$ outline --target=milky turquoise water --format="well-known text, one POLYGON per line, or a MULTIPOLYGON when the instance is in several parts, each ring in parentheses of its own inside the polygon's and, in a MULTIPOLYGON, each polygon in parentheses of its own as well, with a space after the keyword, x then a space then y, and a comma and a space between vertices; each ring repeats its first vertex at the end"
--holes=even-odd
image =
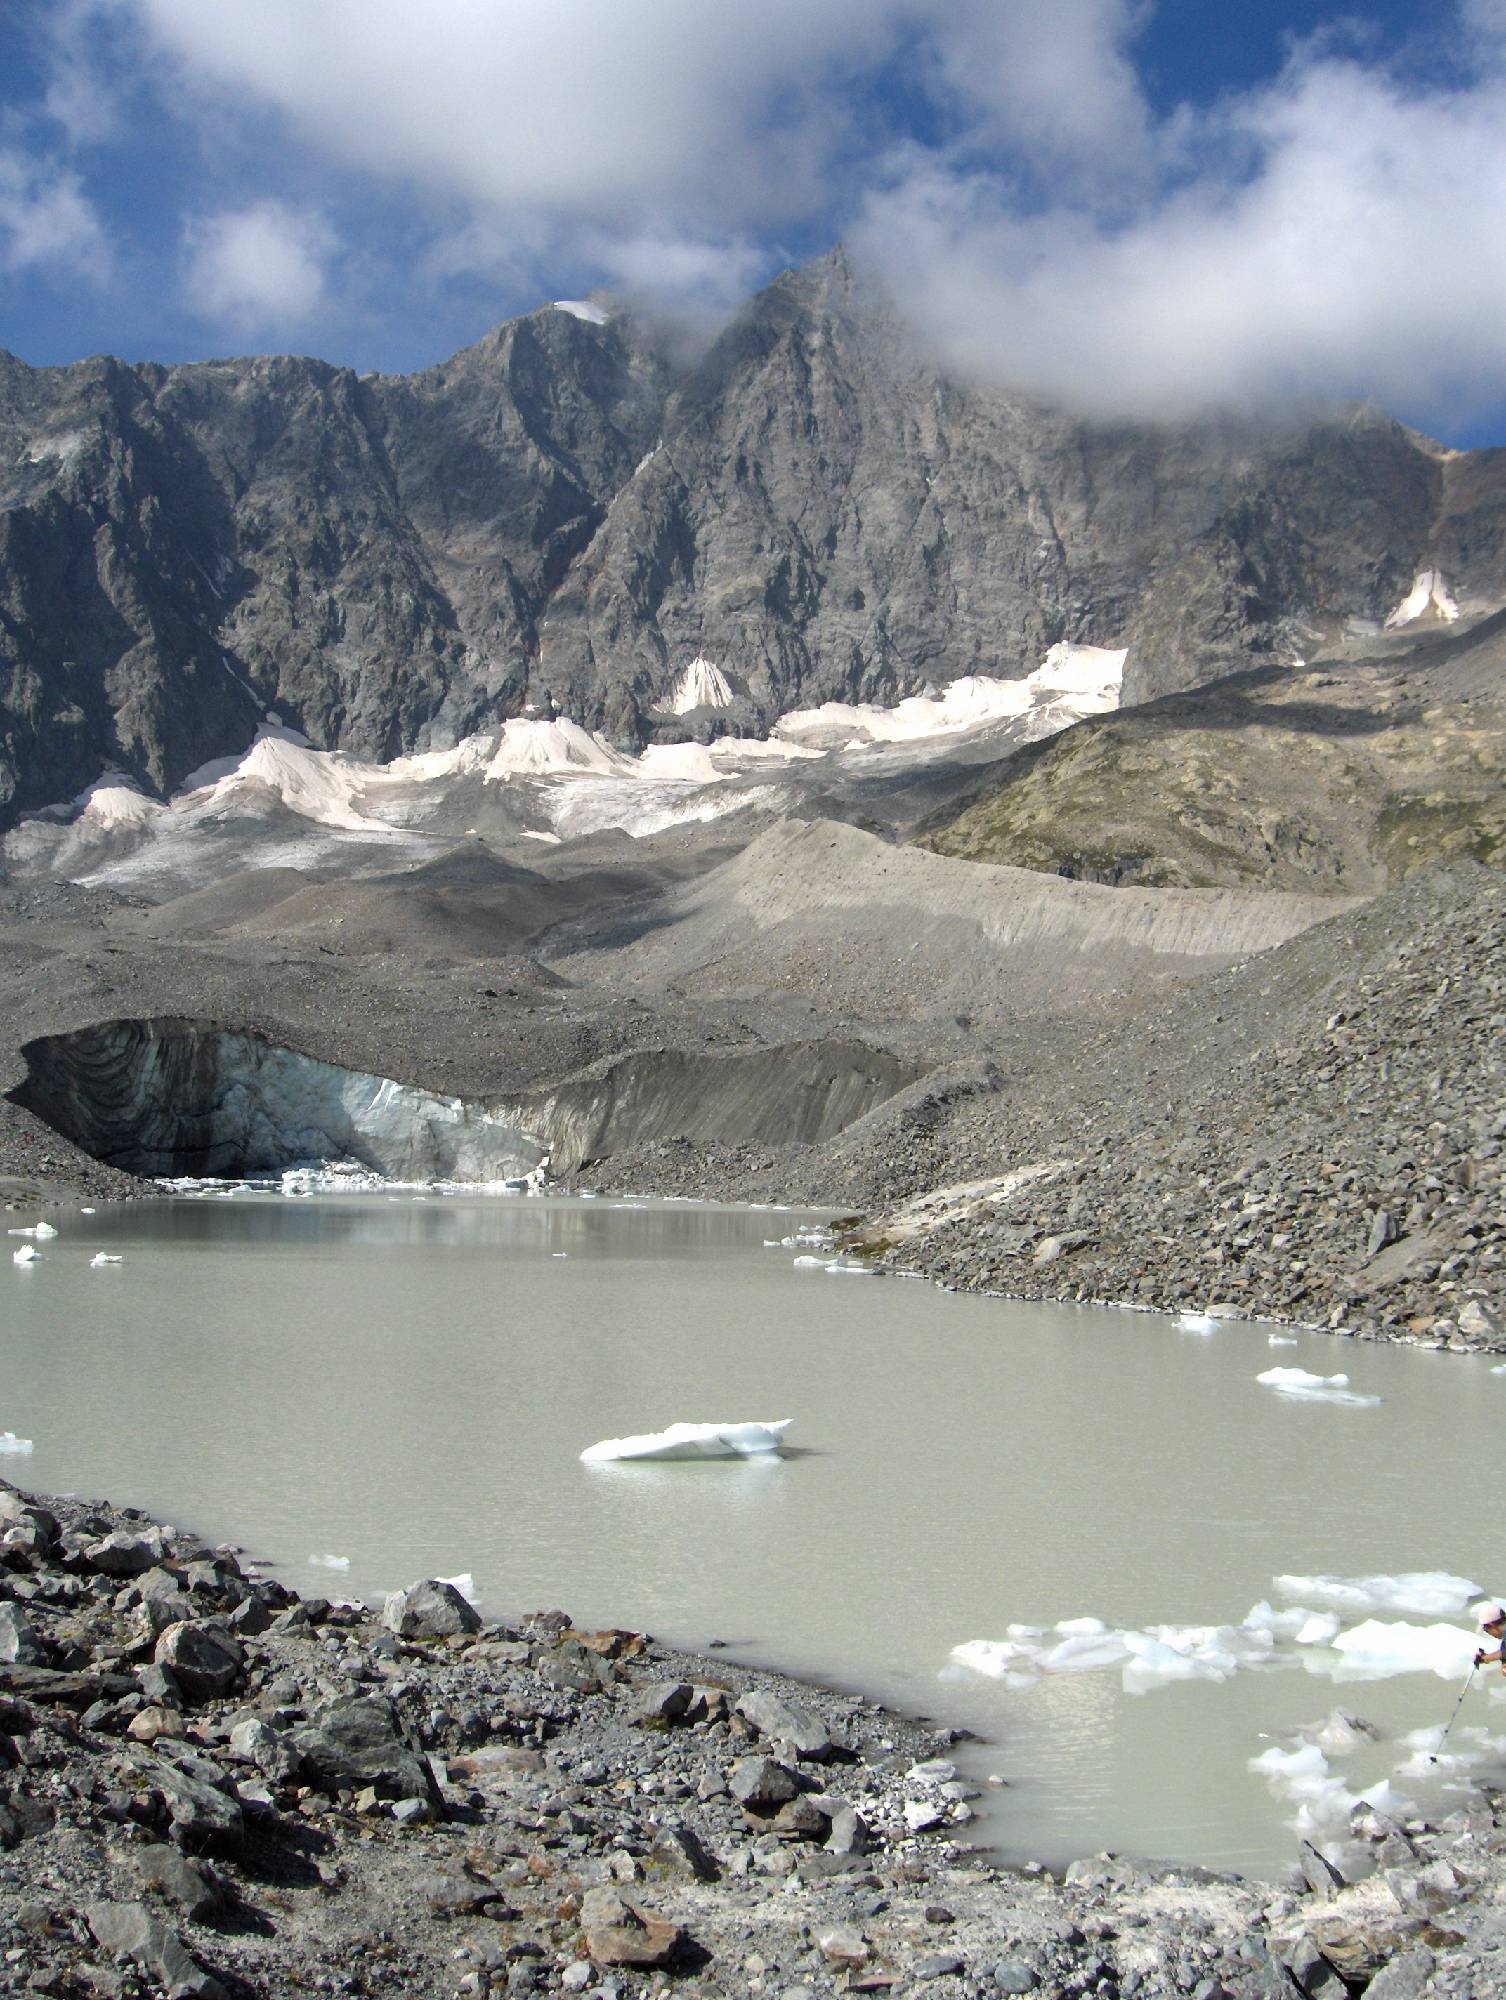
MULTIPOLYGON (((421 1575, 473 1572, 491 1616, 557 1604, 581 1621, 632 1625, 876 1693, 990 1739, 962 1755, 970 1771, 1009 1781, 984 1801, 984 1839, 1052 1861, 1105 1847, 1264 1871, 1293 1854, 1292 1806, 1247 1769, 1249 1757, 1342 1702, 1384 1728, 1389 1740, 1332 1772, 1357 1788, 1402 1759, 1399 1731, 1446 1719, 1458 1687, 1427 1674, 1337 1688, 1288 1647, 1281 1668, 1127 1694, 1117 1670, 1043 1679, 1029 1689, 942 1675, 954 1644, 1089 1614, 1117 1627, 1238 1621, 1280 1573, 1452 1570, 1499 1590, 1506 1578, 1495 1476, 1506 1382, 1477 1360, 1307 1337, 1273 1351, 1265 1328, 1229 1324, 1202 1338, 1154 1316, 953 1296, 923 1285, 794 1269, 795 1248, 764 1248, 806 1220, 791 1212, 703 1205, 380 1195, 163 1201, 69 1218, 30 1272, 0 1262, 0 1428, 34 1440, 30 1455, 0 1459, 0 1474, 47 1489, 102 1493, 250 1548, 304 1590, 372 1596, 421 1575), (778 1464, 584 1465, 577 1454, 596 1439, 681 1421, 789 1418, 794 1451, 778 1464), (1376 1408, 1292 1403, 1254 1381, 1272 1363, 1348 1374, 1376 1408), (100 1248, 124 1255, 120 1266, 90 1268, 100 1248), (313 1554, 346 1557, 344 1570, 310 1566, 313 1554)), ((1506 1725, 1494 1688, 1472 1694, 1458 1729, 1506 1725)))

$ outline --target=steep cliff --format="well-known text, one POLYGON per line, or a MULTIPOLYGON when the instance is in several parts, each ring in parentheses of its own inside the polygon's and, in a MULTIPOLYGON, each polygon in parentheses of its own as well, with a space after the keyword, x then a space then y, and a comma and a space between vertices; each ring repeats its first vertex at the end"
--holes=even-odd
POLYGON ((543 307, 418 376, 367 379, 307 358, 266 358, 165 367, 99 359, 45 371, 0 355, 0 822, 74 795, 111 767, 162 793, 207 759, 241 749, 269 707, 321 745, 377 757, 440 744, 512 714, 556 708, 620 741, 764 727, 783 709, 835 697, 889 700, 965 674, 1024 675, 1058 639, 1129 647, 1126 695, 1135 701, 1299 654, 1355 617, 1381 620, 1432 564, 1466 610, 1506 599, 1506 453, 1452 454, 1368 409, 1272 432, 1232 421, 1171 430, 1098 425, 936 373, 835 253, 775 281, 691 364, 630 317, 543 307), (720 705, 671 712, 695 659, 720 705))

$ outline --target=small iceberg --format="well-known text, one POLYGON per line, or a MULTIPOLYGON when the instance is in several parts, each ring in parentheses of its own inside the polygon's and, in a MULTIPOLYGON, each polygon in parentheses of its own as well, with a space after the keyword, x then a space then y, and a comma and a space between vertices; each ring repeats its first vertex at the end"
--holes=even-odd
POLYGON ((19 1436, 9 1430, 0 1432, 0 1455, 18 1455, 31 1453, 33 1449, 33 1441, 19 1436))
POLYGON ((96 1253, 91 1259, 91 1268, 98 1268, 121 1264, 123 1260, 123 1255, 116 1253, 109 1253, 101 1251, 96 1253))
POLYGON ((1374 1407, 1380 1403, 1381 1397, 1359 1394, 1350 1390, 1348 1374, 1340 1373, 1325 1377, 1299 1368, 1273 1367, 1257 1375, 1256 1381, 1289 1398, 1349 1405, 1353 1407, 1374 1407))
POLYGON ((41 1240, 55 1239, 59 1231, 53 1226, 43 1221, 32 1226, 11 1228, 6 1232, 11 1236, 41 1240))
POLYGON ((30 1244, 26 1244, 13 1252, 13 1263, 24 1268, 39 1260, 37 1250, 30 1244))
POLYGON ((681 1422, 655 1433, 607 1439, 590 1446, 580 1454, 582 1462, 594 1463, 627 1460, 687 1460, 759 1458, 776 1456, 781 1448, 782 1434, 794 1419, 766 1423, 752 1422, 724 1424, 681 1422))
POLYGON ((340 1571, 348 1570, 351 1558, 330 1553, 317 1553, 309 1555, 308 1562, 310 1566, 340 1571))
POLYGON ((1213 1316, 1205 1313, 1183 1312, 1178 1317, 1178 1328, 1185 1332, 1207 1335, 1215 1331, 1220 1322, 1213 1316))

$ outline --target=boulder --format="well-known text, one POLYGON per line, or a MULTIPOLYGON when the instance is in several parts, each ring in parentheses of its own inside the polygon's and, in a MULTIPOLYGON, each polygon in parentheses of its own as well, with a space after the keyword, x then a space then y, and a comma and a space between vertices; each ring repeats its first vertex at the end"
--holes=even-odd
POLYGON ((175 1845, 155 1844, 138 1851, 136 1859, 144 1887, 177 1907, 192 1921, 203 1922, 217 1915, 226 1905, 225 1888, 212 1869, 182 1853, 175 1845))
POLYGON ((1395 1956, 1378 1972, 1365 1989, 1366 2000, 1421 2000, 1426 1992, 1435 1966, 1434 1954, 1424 1945, 1417 1945, 1395 1956))
POLYGON ((631 1723, 649 1727, 666 1727, 685 1716, 691 1707, 694 1691, 689 1684, 677 1681, 658 1680, 636 1689, 629 1708, 628 1719, 631 1723))
POLYGON ((737 1759, 728 1774, 728 1788, 734 1798, 745 1807, 756 1812, 771 1812, 797 1796, 803 1788, 799 1774, 777 1760, 761 1754, 737 1759))
POLYGON ((0 1663, 41 1666, 46 1663, 50 1649, 17 1605, 0 1601, 0 1663))
POLYGON ((14 1488, 0 1486, 0 1529, 27 1518, 42 1527, 49 1542, 57 1540, 60 1528, 58 1518, 47 1509, 14 1488))
POLYGON ((716 1862, 694 1830, 682 1824, 662 1827, 647 1857, 650 1865, 672 1873, 703 1881, 717 1880, 720 1872, 716 1862))
POLYGON ((412 1639, 474 1633, 481 1629, 482 1621, 475 1609, 454 1585, 438 1579, 426 1579, 386 1596, 381 1623, 398 1637, 412 1639))
POLYGON ((817 1949, 829 1965, 839 1970, 856 1968, 866 1964, 872 1954, 872 1948, 859 1929, 850 1925, 837 1925, 819 1933, 816 1938, 817 1949))
POLYGON ((225 2000, 225 1989, 189 1955, 175 1932, 153 1917, 143 1902, 99 1902, 86 1905, 85 1918, 100 1949, 114 1957, 135 1963, 172 2000, 225 2000))
POLYGON ((1503 1331, 1502 1318, 1483 1301, 1477 1298, 1470 1298, 1460 1309, 1457 1322, 1460 1332, 1474 1339, 1498 1339, 1503 1331))
POLYGON ((401 1734, 396 1710, 387 1698, 376 1696, 340 1700, 317 1712, 308 1725, 291 1732, 286 1741, 312 1783, 330 1794, 345 1786, 355 1791, 371 1786, 380 1797, 396 1800, 420 1797, 438 1806, 437 1793, 428 1763, 410 1747, 401 1734))
POLYGON ((683 1934, 678 1926, 636 1900, 630 1901, 610 1886, 600 1885, 588 1889, 582 1901, 580 1916, 582 1933, 591 1959, 600 1967, 627 1966, 653 1968, 667 1965, 682 1945, 683 1934))
POLYGON ((737 1701, 735 1711, 761 1735, 789 1747, 798 1757, 822 1761, 832 1756, 838 1748, 825 1725, 814 1713, 765 1691, 754 1690, 737 1701))
POLYGON ((82 1549, 80 1559, 84 1565, 104 1575, 124 1579, 140 1576, 160 1563, 163 1554, 160 1538, 143 1536, 122 1531, 114 1531, 82 1549))
POLYGON ((1327 1900, 1347 1885, 1344 1875, 1311 1841, 1303 1839, 1299 1847, 1298 1864, 1308 1887, 1314 1896, 1327 1900))
POLYGON ((297 1771, 300 1761, 284 1734, 259 1716, 242 1717, 230 1730, 229 1747, 232 1754, 252 1764, 263 1775, 277 1783, 285 1781, 297 1771))
POLYGON ((245 1829, 240 1803, 228 1790, 228 1779, 206 1760, 169 1761, 162 1756, 147 1769, 150 1783, 162 1796, 172 1823, 172 1837, 179 1845, 196 1851, 212 1847, 235 1854, 243 1845, 245 1829))
POLYGON ((221 1626, 182 1620, 167 1626, 158 1639, 154 1653, 154 1664, 170 1669, 185 1698, 191 1702, 221 1697, 231 1692, 244 1670, 244 1658, 238 1642, 221 1626))

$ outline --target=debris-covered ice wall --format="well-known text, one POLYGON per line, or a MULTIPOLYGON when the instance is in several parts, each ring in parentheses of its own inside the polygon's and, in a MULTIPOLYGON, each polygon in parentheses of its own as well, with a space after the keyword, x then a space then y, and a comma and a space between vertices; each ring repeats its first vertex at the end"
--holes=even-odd
POLYGON ((241 1031, 187 1018, 117 1020, 27 1044, 28 1078, 12 1094, 16 1100, 92 1155, 128 1171, 148 1176, 197 1175, 239 1177, 315 1162, 353 1161, 393 1179, 491 1180, 530 1172, 547 1156, 544 1142, 504 1112, 325 1063, 241 1031))

